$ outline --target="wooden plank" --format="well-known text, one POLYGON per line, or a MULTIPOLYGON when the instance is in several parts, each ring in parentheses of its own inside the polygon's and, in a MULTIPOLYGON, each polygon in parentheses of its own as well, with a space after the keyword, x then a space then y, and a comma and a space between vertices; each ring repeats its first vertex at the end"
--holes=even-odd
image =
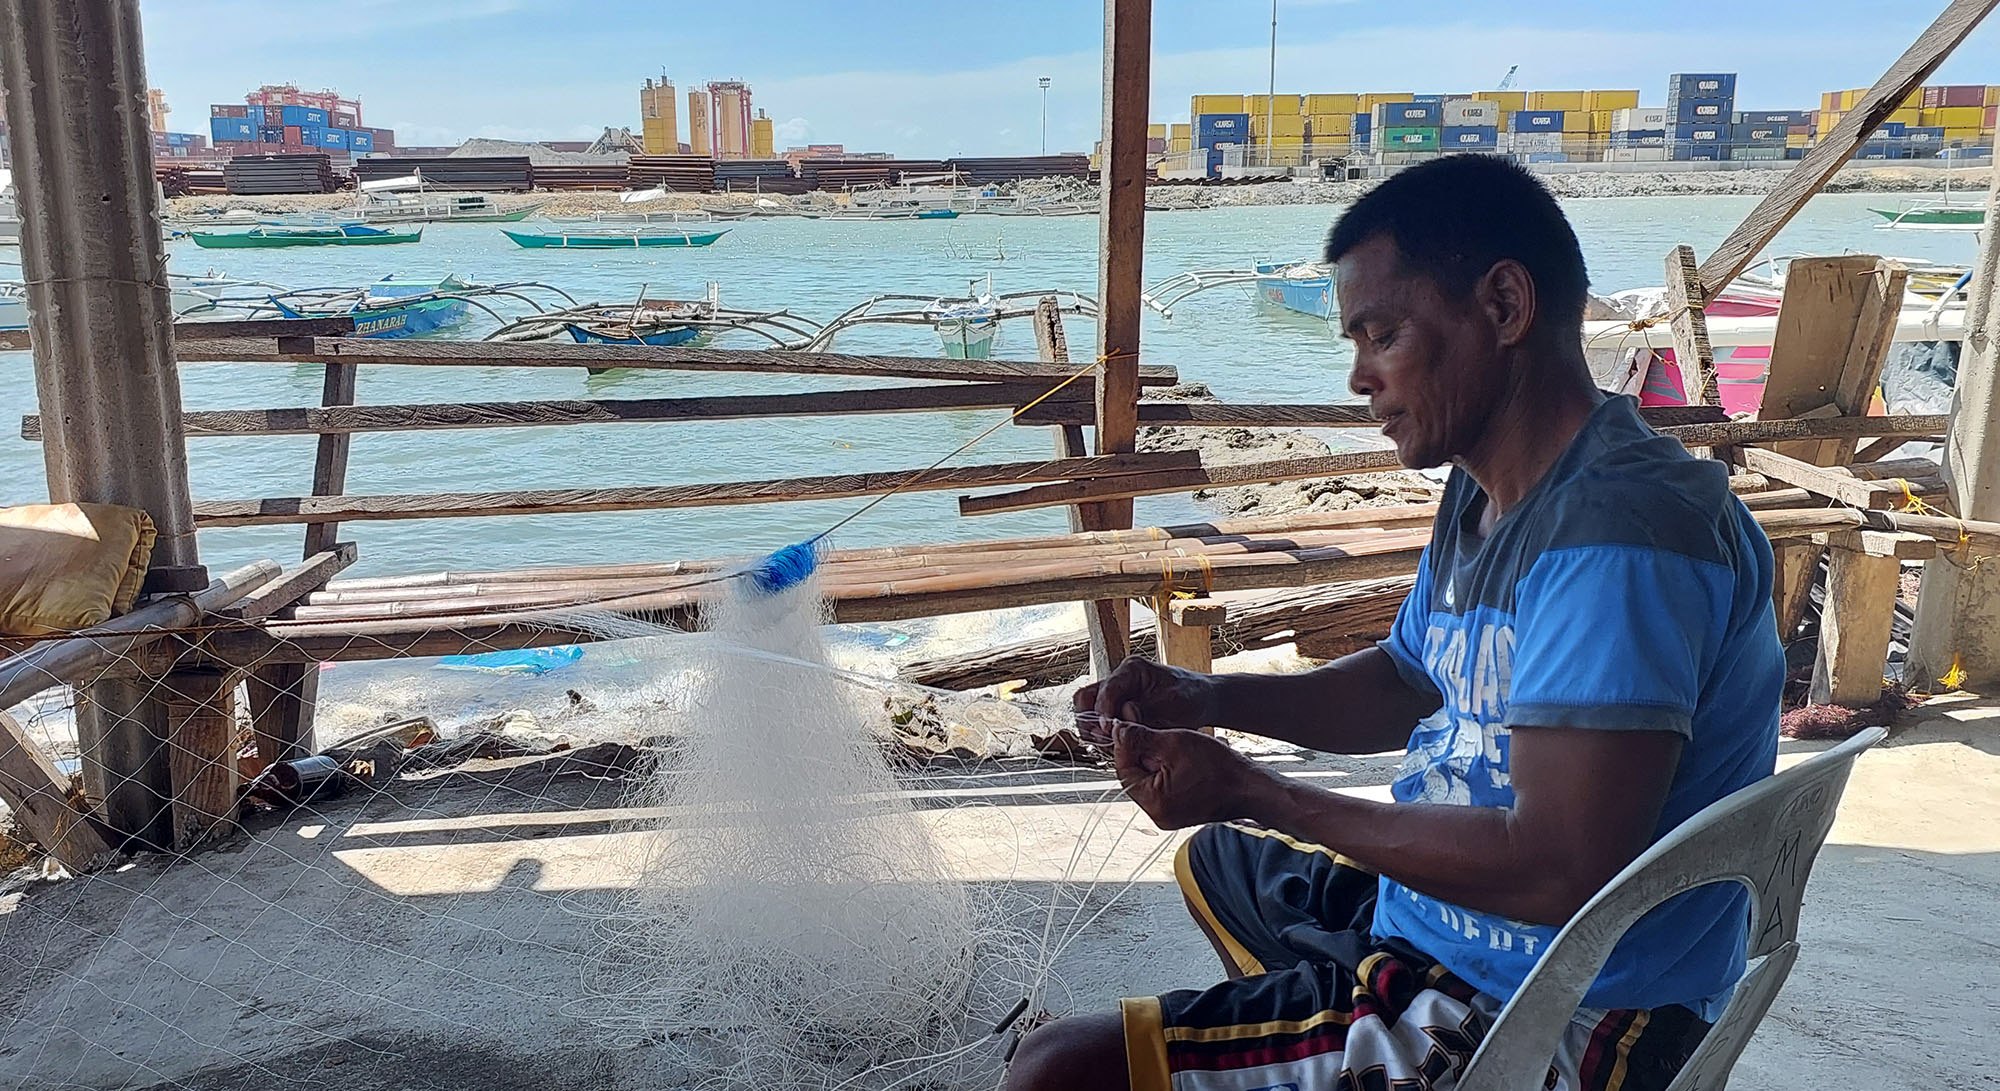
POLYGON ((358 547, 354 542, 338 543, 330 550, 315 554, 298 564, 287 569, 234 604, 218 612, 220 616, 244 620, 252 620, 268 617, 296 603, 310 593, 320 588, 358 558, 358 547))
POLYGON ((1812 539, 1817 544, 1878 557, 1888 557, 1900 560, 1926 560, 1937 557, 1941 552, 1939 543, 1934 538, 1903 532, 1862 529, 1850 529, 1813 534, 1812 539))
POLYGON ((639 486, 472 493, 317 496, 196 502, 197 525, 207 527, 266 525, 336 521, 419 519, 666 509, 860 497, 888 492, 928 491, 1105 476, 1175 472, 1200 465, 1194 452, 1161 452, 946 468, 866 472, 819 477, 663 486, 639 486))
POLYGON ((1324 478, 1402 468, 1394 451, 1349 453, 1197 469, 1149 475, 1124 475, 1084 481, 1067 481, 998 494, 960 497, 960 514, 967 516, 994 514, 1109 497, 1120 498, 1177 493, 1214 487, 1324 478))
MULTIPOLYGON (((1097 659, 1092 665, 1101 677, 1116 665, 1109 657, 1119 646, 1118 628, 1130 624, 1130 606, 1117 600, 1092 600, 1082 604, 1086 620, 1087 642, 1097 659)), ((1052 364, 1071 363, 1064 322, 1058 300, 1049 296, 1038 303, 1035 319, 1039 359, 1052 364)), ((1082 427, 1076 424, 1062 424, 1056 430, 1054 437, 1057 456, 1064 458, 1083 458, 1090 452, 1082 427)), ((1065 508, 1066 520, 1073 533, 1103 528, 1099 525, 1109 522, 1101 511, 1077 506, 1065 508)), ((1094 422, 1095 416, 1095 384, 1093 380, 1090 400, 1079 403, 1094 422)), ((1125 654, 1130 654, 1130 639, 1125 642, 1125 654)), ((1043 405, 1069 404, 1051 402, 1043 405)))
POLYGON ((1934 437, 1883 436, 1874 438, 1859 446, 1854 455, 1850 461, 1854 463, 1870 463, 1878 461, 1908 443, 1936 438, 1934 437))
POLYGON ((294 760, 312 754, 319 665, 316 661, 247 663, 246 693, 259 760, 265 766, 284 760, 294 760))
POLYGON ((1675 425, 1657 429, 1663 434, 1675 437, 1687 446, 1730 446, 1753 443, 1762 444, 1791 439, 1852 438, 1875 436, 1922 436, 1939 433, 1949 425, 1950 416, 1939 415, 1829 417, 1803 420, 1762 419, 1712 424, 1675 425))
MULTIPOLYGON (((1863 294, 1831 402, 1845 416, 1867 415, 1879 387, 1882 372, 1893 344, 1895 329, 1903 308, 1909 269, 1893 261, 1882 261, 1862 275, 1863 294)), ((1853 460, 1857 441, 1850 437, 1821 440, 1812 450, 1799 452, 1799 456, 1820 465, 1841 465, 1853 460)))
MULTIPOLYGON (((311 494, 316 497, 329 497, 344 494, 348 459, 351 449, 351 435, 338 433, 321 435, 318 440, 311 494)), ((356 365, 330 362, 325 366, 322 406, 351 406, 355 399, 357 375, 356 365)), ((337 521, 308 521, 305 528, 303 556, 308 557, 330 550, 338 533, 337 521)))
POLYGON ((1213 667, 1212 643, 1213 629, 1227 620, 1227 606, 1218 600, 1202 597, 1193 599, 1156 599, 1154 605, 1159 661, 1168 665, 1203 673, 1209 673, 1213 667))
POLYGON ((1695 257, 1691 247, 1679 244, 1669 252, 1665 265, 1665 301, 1670 317, 1670 328, 1677 365, 1681 374, 1684 396, 1689 405, 1719 405, 1718 381, 1708 334, 1704 309, 1710 298, 1697 275, 1695 257))
POLYGON ((111 846, 87 814, 70 804, 70 779, 59 772, 14 718, 0 711, 0 801, 5 803, 21 831, 72 872, 82 874, 111 852, 111 846))
MULTIPOLYGON (((182 415, 188 437, 312 434, 705 421, 949 410, 1013 409, 1047 393, 1053 384, 1016 382, 841 390, 786 394, 672 398, 407 404, 196 411, 182 415)), ((1056 393, 1045 405, 1061 405, 1066 398, 1089 399, 1095 383, 1087 377, 1056 393)), ((22 438, 37 442, 41 437, 40 416, 23 416, 22 438)))
MULTIPOLYGON (((1300 428, 1373 427, 1382 423, 1365 405, 1338 403, 1234 403, 1194 401, 1141 401, 1138 406, 1137 424, 1142 427, 1284 427, 1300 428)), ((1015 422, 1026 425, 1090 425, 1095 423, 1094 404, 1080 399, 1061 403, 1043 403, 1018 414, 1015 422)), ((1725 422, 1728 417, 1718 405, 1641 407, 1641 417, 1656 428, 1672 425, 1725 422)))
POLYGON ((176 671, 165 679, 174 850, 186 851, 207 840, 230 833, 235 827, 238 769, 236 753, 235 674, 215 670, 176 671))
MULTIPOLYGON (((354 327, 352 317, 334 318, 221 320, 211 321, 180 321, 173 324, 173 335, 177 342, 202 340, 322 336, 335 337, 351 333, 354 327)), ((31 348, 28 330, 0 330, 0 351, 25 351, 31 348)))
MULTIPOLYGON (((1136 446, 1136 406, 1141 383, 1138 366, 1144 301, 1143 275, 1148 121, 1150 114, 1152 0, 1104 0, 1102 151, 1098 253, 1098 301, 1096 357, 1102 372, 1096 391, 1095 451, 1101 455, 1131 452, 1136 446)), ((1130 603, 1119 600, 1104 607, 1105 619, 1092 633, 1103 642, 1093 655, 1100 677, 1129 655, 1130 603)), ((1091 531, 1132 527, 1134 509, 1130 499, 1113 499, 1079 508, 1081 526, 1091 531)))
POLYGON ((1820 467, 1775 452, 1753 447, 1744 447, 1737 450, 1737 458, 1747 469, 1853 507, 1865 509, 1890 509, 1903 504, 1903 490, 1887 482, 1864 481, 1841 469, 1820 467))
MULTIPOLYGON (((318 338, 311 341, 308 351, 284 352, 263 341, 191 342, 176 349, 183 361, 220 361, 293 365, 304 363, 344 363, 365 365, 554 368, 582 367, 685 371, 857 376, 976 382, 1061 382, 1075 370, 1032 361, 951 359, 939 357, 840 354, 778 349, 764 350, 568 344, 555 342, 383 341, 355 338, 318 338)), ((1179 380, 1175 367, 1143 364, 1136 369, 1140 386, 1171 385, 1179 380)))
POLYGON ((1835 548, 1830 552, 1826 605, 1822 611, 1819 643, 1810 691, 1812 703, 1857 706, 1872 704, 1880 696, 1901 568, 1898 559, 1835 548))
POLYGON ((1699 268, 1706 295, 1712 298, 1745 270, 1807 202, 1824 188, 1862 145, 1994 8, 2000 0, 1953 0, 1940 15, 1889 68, 1852 111, 1846 113, 1830 131, 1821 134, 1811 151, 1756 207, 1699 268))

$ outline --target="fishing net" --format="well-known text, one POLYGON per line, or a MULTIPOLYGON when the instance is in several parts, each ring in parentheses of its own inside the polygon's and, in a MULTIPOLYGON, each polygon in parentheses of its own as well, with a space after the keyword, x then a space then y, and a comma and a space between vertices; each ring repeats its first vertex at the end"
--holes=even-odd
MULTIPOLYGON (((1180 913, 1163 862, 1175 841, 1150 829, 1100 765, 1040 758, 1069 727, 1065 702, 928 690, 856 669, 843 627, 826 627, 813 588, 764 597, 728 581, 691 634, 610 614, 548 614, 550 627, 601 639, 532 653, 464 644, 469 661, 391 659, 420 638, 355 636, 320 674, 319 732, 342 771, 323 790, 276 802, 254 781, 242 830, 74 875, 22 852, 0 865, 0 1088, 602 1087, 809 1088, 992 1087, 1022 1028, 1143 982, 1089 980, 1074 994, 1067 965, 1106 913, 1180 913), (1129 891, 1151 882, 1156 906, 1134 909, 1129 891)), ((15 712, 31 742, 69 773, 88 690, 53 687, 15 712)), ((102 672, 161 693, 183 683, 175 665, 227 643, 226 629, 122 656, 102 672)), ((80 789, 92 797, 124 788, 83 777, 80 789)))

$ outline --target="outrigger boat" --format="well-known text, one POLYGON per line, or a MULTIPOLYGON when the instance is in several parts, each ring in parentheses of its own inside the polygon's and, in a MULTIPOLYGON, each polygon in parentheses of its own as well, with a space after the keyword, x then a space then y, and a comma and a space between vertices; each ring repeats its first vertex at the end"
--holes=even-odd
POLYGON ((502 208, 492 195, 483 192, 427 191, 421 170, 413 170, 411 175, 367 181, 359 184, 359 203, 349 214, 364 223, 489 222, 520 222, 539 210, 545 202, 533 202, 510 209, 502 208))
POLYGON ((648 225, 632 230, 597 228, 586 230, 561 230, 551 233, 532 233, 503 229, 503 233, 521 247, 534 249, 625 249, 659 247, 701 247, 710 245, 729 232, 729 228, 705 230, 672 229, 648 225))
POLYGON ((352 317, 356 326, 352 336, 377 339, 415 337, 445 331, 461 322, 473 308, 504 324, 510 319, 490 303, 511 299, 541 314, 547 307, 576 306, 574 298, 554 286, 532 282, 491 285, 472 283, 451 275, 433 279, 408 279, 390 275, 366 286, 268 290, 273 286, 257 285, 267 290, 255 295, 214 294, 195 307, 177 311, 177 318, 196 320, 208 318, 307 318, 352 317), (536 299, 537 292, 546 293, 554 299, 536 299))
POLYGON ((1175 307, 1191 296, 1215 288, 1231 286, 1251 287, 1258 300, 1269 305, 1325 320, 1333 317, 1337 309, 1332 268, 1324 263, 1307 261, 1284 263, 1258 263, 1247 269, 1215 269, 1184 272, 1156 284, 1142 295, 1142 301, 1164 317, 1171 318, 1175 307))
POLYGON ((357 223, 336 224, 262 225, 243 232, 223 232, 189 231, 188 235, 199 247, 215 249, 232 248, 265 248, 334 245, 378 245, 420 242, 423 228, 407 231, 372 227, 357 223))
POLYGON ((722 332, 741 331, 758 335, 776 346, 792 346, 810 340, 821 329, 818 323, 789 311, 755 311, 722 307, 719 286, 711 281, 701 299, 683 300, 649 297, 643 286, 634 302, 618 304, 582 304, 518 318, 485 337, 489 340, 516 341, 538 340, 565 334, 579 344, 643 345, 659 347, 682 345, 722 332))
MULTIPOLYGON (((170 304, 177 317, 208 317, 214 306, 232 290, 253 289, 261 291, 283 291, 276 286, 260 282, 240 280, 211 272, 198 275, 169 273, 170 304)), ((0 281, 0 331, 16 331, 26 329, 28 325, 25 284, 19 280, 0 281)))
POLYGON ((983 289, 976 280, 965 297, 929 297, 906 294, 882 294, 867 299, 825 325, 812 340, 798 347, 811 351, 828 351, 840 333, 860 326, 876 324, 929 326, 937 333, 947 358, 988 359, 1002 321, 1033 316, 1041 299, 1054 296, 1061 311, 1095 318, 1098 308, 1095 299, 1067 290, 1036 290, 994 295, 989 276, 983 289))
POLYGON ((1977 230, 1985 225, 1985 210, 1983 206, 1952 204, 1948 198, 1941 201, 1919 202, 1901 210, 1870 208, 1872 212, 1889 222, 1877 225, 1881 228, 1921 228, 1951 230, 1977 230))

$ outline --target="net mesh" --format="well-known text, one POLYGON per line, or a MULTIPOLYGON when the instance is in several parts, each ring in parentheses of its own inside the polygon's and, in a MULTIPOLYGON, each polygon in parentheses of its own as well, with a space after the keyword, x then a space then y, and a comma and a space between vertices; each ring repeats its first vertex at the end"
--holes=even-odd
POLYGON ((995 1086, 1016 1032, 1073 1004, 1063 965, 1071 944, 1144 876, 1158 877, 1172 838, 1131 836, 1136 816, 1103 769, 1027 757, 1068 725, 1064 704, 929 690, 854 670, 828 642, 811 588, 783 599, 719 596, 694 634, 607 614, 550 614, 551 629, 595 636, 579 658, 552 649, 527 662, 454 669, 397 655, 509 651, 429 629, 296 644, 246 641, 239 628, 218 625, 115 654, 77 687, 52 687, 14 711, 25 737, 91 800, 189 797, 188 783, 240 759, 245 780, 258 768, 246 679, 301 660, 331 660, 316 678, 320 736, 341 773, 279 791, 269 773, 252 781, 240 828, 194 811, 176 847, 74 875, 47 861, 11 873, 0 897, 0 1088, 217 1088, 529 1086, 894 1088, 995 1086), (169 783, 118 782, 77 760, 81 742, 152 739, 178 757, 169 783), (91 701, 109 685, 150 700, 124 718, 91 701))

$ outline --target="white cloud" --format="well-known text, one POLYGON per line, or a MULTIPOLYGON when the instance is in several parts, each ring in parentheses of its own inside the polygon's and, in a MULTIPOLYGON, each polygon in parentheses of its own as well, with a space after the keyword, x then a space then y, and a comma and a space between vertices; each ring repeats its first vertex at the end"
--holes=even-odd
POLYGON ((784 121, 775 122, 773 127, 774 141, 780 148, 810 143, 812 139, 812 126, 804 117, 794 117, 784 121))

